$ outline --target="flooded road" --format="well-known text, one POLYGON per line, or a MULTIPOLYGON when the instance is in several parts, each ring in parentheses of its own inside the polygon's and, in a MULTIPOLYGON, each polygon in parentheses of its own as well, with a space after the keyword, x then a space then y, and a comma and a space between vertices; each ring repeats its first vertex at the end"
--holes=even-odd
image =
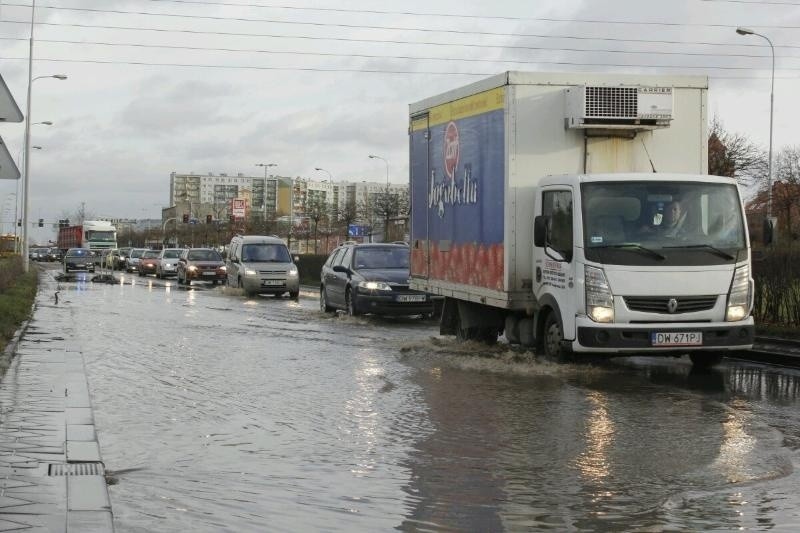
POLYGON ((300 300, 247 298, 233 291, 212 286, 178 290, 176 283, 125 276, 122 284, 63 283, 60 305, 69 306, 80 332, 103 458, 116 483, 109 488, 117 531, 280 531, 475 530, 484 531, 555 530, 800 530, 799 480, 794 468, 800 458, 800 372, 729 361, 712 373, 694 373, 686 360, 645 358, 619 359, 603 364, 558 365, 503 346, 488 347, 439 336, 433 321, 326 315, 319 311, 316 293, 302 292, 300 300))

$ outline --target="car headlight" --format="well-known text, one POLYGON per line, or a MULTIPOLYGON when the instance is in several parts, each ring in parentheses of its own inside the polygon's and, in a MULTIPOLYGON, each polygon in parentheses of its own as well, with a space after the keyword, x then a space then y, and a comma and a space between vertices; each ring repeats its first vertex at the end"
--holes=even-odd
POLYGON ((597 268, 586 265, 584 274, 585 288, 586 313, 593 321, 601 323, 610 323, 614 321, 614 309, 613 296, 603 271, 602 269, 597 268))
POLYGON ((367 290, 388 291, 392 291, 391 287, 388 283, 384 282, 372 281, 361 281, 358 285, 359 288, 367 290))
POLYGON ((228 269, 227 268, 225 265, 223 265, 219 267, 219 271, 220 270, 224 272, 228 269))
POLYGON ((749 269, 749 265, 744 265, 735 269, 733 279, 729 290, 725 321, 737 321, 744 320, 749 315, 752 290, 752 285, 750 281, 749 269))
POLYGON ((258 273, 256 270, 247 268, 244 272, 246 276, 254 276, 258 274, 258 273))
POLYGON ((197 269, 198 268, 194 265, 189 265, 187 269, 190 271, 196 271, 197 269))
POLYGON ((297 268, 292 268, 287 271, 287 276, 290 277, 296 277, 298 276, 298 272, 297 268))

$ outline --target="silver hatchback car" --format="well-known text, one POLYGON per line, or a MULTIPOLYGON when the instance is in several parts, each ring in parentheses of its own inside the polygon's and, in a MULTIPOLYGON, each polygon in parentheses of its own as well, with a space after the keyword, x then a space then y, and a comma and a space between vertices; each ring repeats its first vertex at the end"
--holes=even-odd
POLYGON ((181 248, 165 248, 160 251, 156 268, 156 277, 162 279, 168 276, 177 276, 177 264, 183 249, 181 248))
POLYGON ((231 240, 227 262, 227 285, 234 287, 240 287, 249 297, 258 294, 270 294, 278 296, 288 293, 291 298, 297 298, 299 294, 299 275, 295 260, 290 254, 286 245, 281 239, 271 236, 247 236, 237 235, 231 240))

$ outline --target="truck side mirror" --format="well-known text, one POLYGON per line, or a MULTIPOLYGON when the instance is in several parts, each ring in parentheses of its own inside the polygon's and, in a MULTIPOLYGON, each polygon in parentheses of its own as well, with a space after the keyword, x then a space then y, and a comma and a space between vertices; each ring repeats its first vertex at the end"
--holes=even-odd
POLYGON ((549 217, 541 215, 535 217, 534 222, 534 245, 537 247, 544 247, 546 244, 547 232, 549 217))

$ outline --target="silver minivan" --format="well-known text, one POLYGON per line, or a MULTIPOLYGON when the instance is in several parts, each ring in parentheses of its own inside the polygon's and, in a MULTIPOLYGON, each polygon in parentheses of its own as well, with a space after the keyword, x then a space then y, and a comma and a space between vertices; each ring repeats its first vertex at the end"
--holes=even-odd
POLYGON ((237 235, 231 241, 226 262, 228 286, 241 288, 248 297, 257 294, 271 294, 278 296, 288 293, 291 298, 297 298, 299 294, 299 278, 297 266, 286 245, 281 239, 273 236, 237 235))

